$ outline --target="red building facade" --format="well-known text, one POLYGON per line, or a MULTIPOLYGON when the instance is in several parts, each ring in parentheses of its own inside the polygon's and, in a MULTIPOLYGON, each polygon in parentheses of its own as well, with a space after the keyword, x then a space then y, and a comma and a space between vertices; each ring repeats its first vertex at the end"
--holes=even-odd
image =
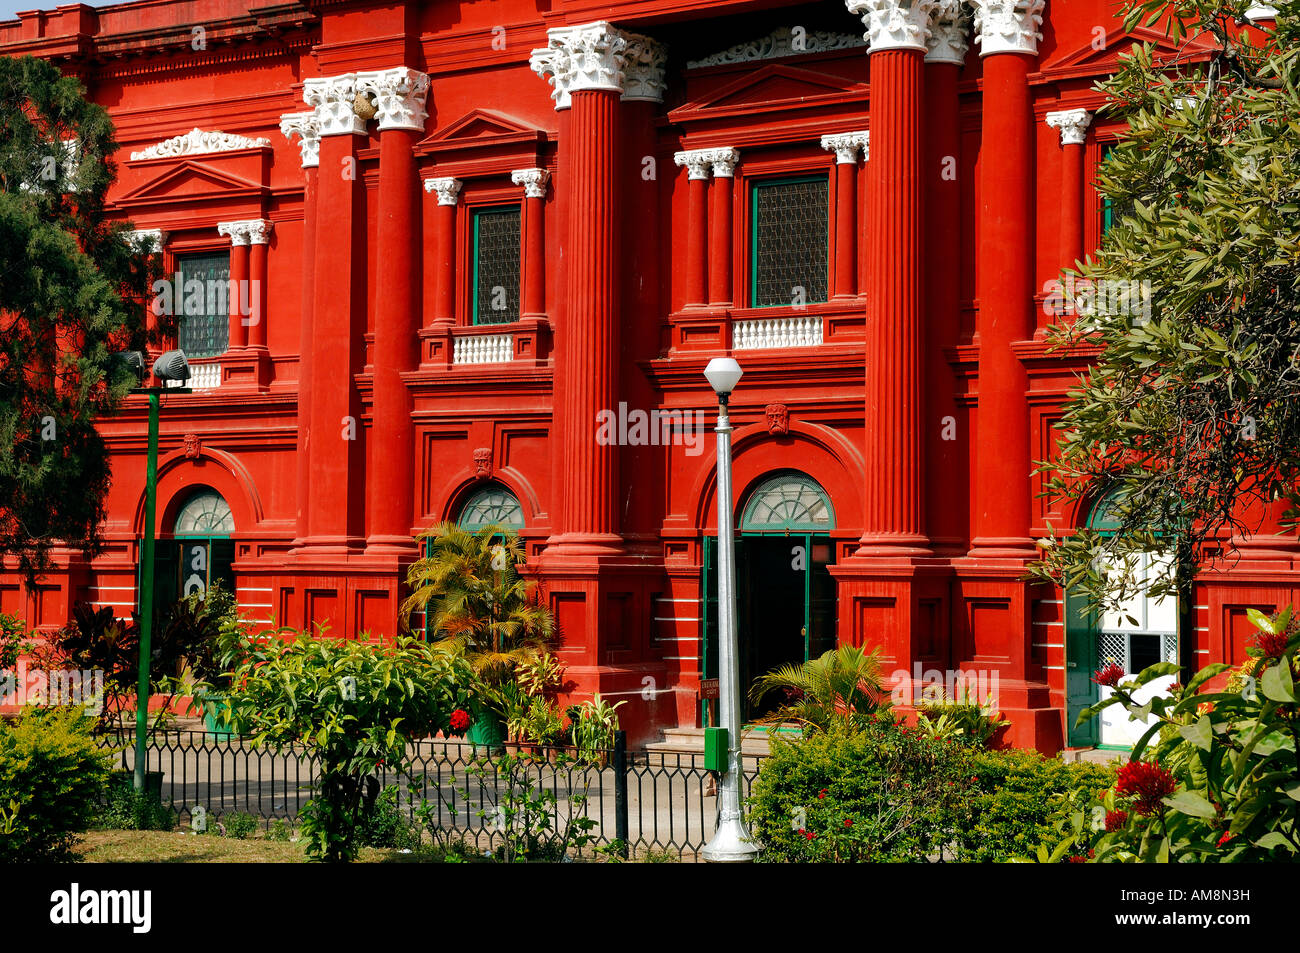
MULTIPOLYGON (((75 3, 0 24, 0 54, 49 57, 110 111, 121 143, 112 212, 138 229, 141 254, 161 254, 193 372, 193 393, 164 398, 159 479, 160 585, 178 593, 225 578, 251 621, 393 635, 418 532, 443 520, 518 526, 579 693, 624 701, 623 722, 639 737, 702 718, 700 684, 713 670, 714 398, 701 373, 709 358, 731 353, 746 370, 732 401, 743 671, 749 677, 844 642, 882 647, 888 671, 991 674, 1013 743, 1048 750, 1100 740, 1071 730, 1101 657, 1136 667, 1158 654, 1196 665, 1244 657, 1247 609, 1293 602, 1300 587, 1295 543, 1264 532, 1247 541, 1230 571, 1205 572, 1190 613, 1143 605, 1140 625, 1066 622, 1068 595, 1023 581, 1037 537, 1090 520, 1090 510, 1056 511, 1039 497, 1033 462, 1050 456, 1062 400, 1093 354, 1048 352, 1044 330, 1057 319, 1053 280, 1099 242, 1107 213, 1090 182, 1105 149, 1120 133, 1093 87, 1138 40, 1175 52, 1159 34, 1127 35, 1104 0, 853 0, 807 4, 681 0, 402 3, 349 0, 143 0, 95 10, 75 3)), ((115 460, 106 553, 90 562, 68 550, 34 593, 0 574, 0 607, 45 630, 63 625, 77 600, 133 610, 144 516, 145 404, 134 402, 102 426, 115 460)))

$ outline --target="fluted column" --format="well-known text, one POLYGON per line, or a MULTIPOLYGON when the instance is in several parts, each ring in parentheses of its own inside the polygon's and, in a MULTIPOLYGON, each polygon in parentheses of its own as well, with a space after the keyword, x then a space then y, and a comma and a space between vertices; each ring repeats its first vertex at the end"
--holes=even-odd
POLYGON ((449 176, 424 179, 425 192, 437 194, 437 206, 435 224, 435 237, 437 264, 434 325, 448 327, 454 323, 455 311, 455 233, 456 209, 462 182, 449 176))
POLYGON ((241 302, 248 299, 249 259, 249 234, 244 222, 225 222, 218 225, 219 234, 228 236, 231 241, 228 305, 228 352, 241 349, 247 345, 246 316, 241 302))
POLYGON ((413 149, 427 118, 425 105, 429 84, 427 75, 405 67, 357 75, 357 91, 373 97, 380 140, 376 272, 371 473, 367 486, 369 493, 368 551, 415 552, 411 529, 414 520, 414 432, 410 391, 400 375, 417 368, 420 261, 418 253, 420 188, 413 149))
POLYGON ((873 156, 867 166, 869 207, 865 239, 868 243, 866 375, 866 487, 863 536, 858 552, 861 556, 895 557, 927 554, 922 487, 921 300, 921 133, 920 118, 923 66, 933 2, 917 0, 906 6, 901 0, 848 0, 849 11, 860 13, 869 30, 871 86, 870 121, 873 156))
POLYGON ((687 235, 684 306, 695 307, 705 304, 707 300, 706 279, 708 248, 707 220, 708 216, 708 181, 711 163, 707 156, 708 150, 681 151, 675 155, 675 163, 688 169, 688 192, 687 235))
POLYGON ((619 351, 616 296, 618 269, 616 237, 620 99, 661 99, 664 58, 660 47, 648 38, 624 32, 603 21, 548 31, 548 47, 533 52, 531 63, 536 73, 552 77, 557 109, 569 109, 566 176, 569 186, 567 278, 567 309, 558 341, 557 376, 565 375, 560 431, 564 436, 562 477, 551 549, 571 552, 610 550, 621 547, 615 498, 618 448, 594 438, 598 411, 616 406, 615 372, 619 351))
POLYGON ((1029 559, 1034 552, 1029 535, 1032 492, 1026 370, 1012 346, 1030 336, 1033 328, 1033 250, 1034 135, 1028 75, 1035 62, 1044 0, 974 0, 976 37, 983 61, 984 87, 982 139, 987 153, 980 165, 979 272, 979 375, 973 554, 1029 559))
POLYGON ((311 434, 309 457, 312 475, 312 506, 308 515, 309 544, 320 553, 343 553, 359 544, 364 528, 359 490, 364 455, 360 452, 360 403, 352 381, 363 362, 363 337, 358 327, 364 308, 365 229, 357 166, 358 137, 366 135, 365 122, 352 111, 356 96, 355 75, 308 79, 304 85, 304 102, 314 108, 320 134, 320 164, 317 215, 312 337, 311 434))
POLYGON ((860 154, 869 150, 869 133, 863 131, 822 136, 821 148, 836 152, 835 271, 833 295, 837 298, 851 298, 857 296, 858 260, 858 181, 857 168, 860 154))
POLYGON ((304 201, 302 249, 302 298, 300 306, 300 329, 297 392, 296 491, 297 496, 295 545, 299 545, 307 535, 311 472, 309 454, 311 413, 312 337, 315 272, 316 230, 320 140, 319 127, 314 111, 281 115, 280 129, 286 137, 298 136, 304 177, 304 201))
POLYGON ((1091 114, 1082 108, 1047 113, 1046 120, 1048 125, 1059 130, 1062 154, 1060 204, 1061 216, 1058 260, 1061 268, 1072 268, 1084 255, 1084 150, 1091 114))
POLYGON ((545 235, 544 230, 545 200, 550 173, 540 167, 512 171, 512 183, 524 186, 524 232, 521 251, 522 277, 522 304, 521 317, 536 319, 545 318, 545 235))

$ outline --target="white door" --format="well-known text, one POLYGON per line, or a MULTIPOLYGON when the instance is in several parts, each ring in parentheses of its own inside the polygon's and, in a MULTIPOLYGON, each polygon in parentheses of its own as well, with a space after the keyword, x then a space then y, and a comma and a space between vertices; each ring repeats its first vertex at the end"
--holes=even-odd
MULTIPOLYGON (((1163 661, 1178 663, 1178 602, 1173 597, 1152 598, 1142 589, 1121 607, 1103 614, 1098 641, 1097 670, 1112 664, 1119 664, 1127 675, 1135 675, 1150 665, 1163 661)), ((1100 745, 1132 747, 1149 728, 1155 716, 1134 720, 1122 705, 1112 705, 1101 713, 1100 745)), ((1143 554, 1135 569, 1135 574, 1141 582, 1151 578, 1170 566, 1171 557, 1163 554, 1143 554)), ((1166 694, 1177 677, 1171 675, 1154 679, 1132 694, 1139 705, 1159 694, 1166 694)), ((1103 700, 1114 694, 1113 689, 1102 686, 1099 694, 1103 700)), ((1113 579, 1120 571, 1108 566, 1107 575, 1113 579)))

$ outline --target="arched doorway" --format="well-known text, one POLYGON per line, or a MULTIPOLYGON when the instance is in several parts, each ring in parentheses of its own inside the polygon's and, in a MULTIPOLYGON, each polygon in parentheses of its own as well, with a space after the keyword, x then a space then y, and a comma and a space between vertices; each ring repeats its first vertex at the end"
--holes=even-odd
MULTIPOLYGON (((1177 600, 1171 596, 1153 598, 1143 584, 1168 569, 1172 556, 1161 552, 1143 553, 1132 571, 1139 585, 1136 594, 1122 605, 1101 613, 1088 611, 1082 595, 1066 593, 1067 725, 1071 747, 1103 746, 1123 749, 1132 747, 1150 726, 1149 722, 1130 719, 1128 711, 1117 704, 1108 708, 1098 717, 1075 728, 1079 712, 1114 693, 1112 689, 1099 686, 1092 680, 1095 672, 1114 663, 1130 676, 1157 662, 1179 663, 1179 614, 1177 600)), ((1118 528, 1116 491, 1099 500, 1088 518, 1088 528, 1104 533, 1118 528)), ((1134 698, 1139 704, 1167 690, 1177 676, 1162 676, 1134 691, 1134 698)), ((1114 567, 1101 567, 1109 578, 1124 570, 1114 567)))
POLYGON ((490 484, 477 490, 468 497, 462 506, 456 522, 461 528, 475 532, 487 525, 498 525, 517 531, 525 528, 523 509, 517 497, 507 488, 498 484, 490 484))
MULTIPOLYGON (((747 698, 749 687, 757 677, 782 665, 801 663, 834 647, 836 638, 836 587, 827 567, 834 561, 830 533, 835 527, 834 508, 827 492, 814 479, 798 471, 785 471, 764 477, 746 496, 736 546, 738 627, 744 716, 756 719, 781 703, 781 698, 769 697, 756 707, 747 698)), ((716 582, 716 538, 705 538, 705 677, 717 676, 716 582)))
POLYGON ((156 549, 156 605, 163 611, 179 599, 197 593, 203 598, 214 582, 218 583, 227 593, 234 594, 234 544, 231 537, 236 527, 230 506, 220 493, 208 487, 200 487, 190 491, 176 512, 170 528, 162 534, 156 549))

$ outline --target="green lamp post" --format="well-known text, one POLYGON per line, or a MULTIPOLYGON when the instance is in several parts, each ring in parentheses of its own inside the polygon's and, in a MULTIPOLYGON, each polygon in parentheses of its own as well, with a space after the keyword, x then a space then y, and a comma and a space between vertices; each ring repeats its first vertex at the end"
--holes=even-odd
MULTIPOLYGON (((154 611, 155 531, 158 443, 161 393, 189 394, 190 388, 167 386, 168 381, 186 382, 190 377, 188 363, 182 350, 165 352, 153 365, 153 376, 162 386, 139 386, 132 392, 146 394, 149 400, 149 416, 144 535, 141 547, 141 582, 140 605, 141 614, 137 692, 134 779, 134 790, 143 791, 145 779, 152 628, 154 611)), ((143 385, 144 357, 141 352, 128 352, 120 356, 135 372, 143 385)))

